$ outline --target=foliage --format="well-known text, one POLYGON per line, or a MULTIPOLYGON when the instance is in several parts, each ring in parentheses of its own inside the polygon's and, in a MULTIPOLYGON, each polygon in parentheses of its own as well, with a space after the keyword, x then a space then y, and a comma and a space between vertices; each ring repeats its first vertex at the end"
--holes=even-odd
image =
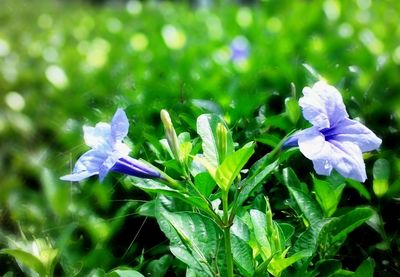
POLYGON ((39 1, 35 3, 7 0, 0 3, 0 90, 3 96, 0 112, 0 172, 2 176, 0 199, 0 274, 52 275, 127 276, 189 275, 225 273, 223 233, 216 216, 222 214, 222 203, 218 203, 223 191, 229 202, 231 243, 235 273, 241 276, 301 276, 374 276, 397 276, 399 271, 398 198, 400 191, 400 164, 398 139, 400 126, 399 69, 400 59, 398 22, 400 6, 397 1, 264 1, 248 6, 214 4, 206 8, 195 8, 183 3, 129 1, 125 4, 94 6, 77 1, 39 1), (280 144, 291 131, 307 127, 297 103, 302 87, 314 81, 318 73, 341 90, 350 116, 359 118, 383 140, 381 151, 365 154, 368 179, 364 184, 335 175, 325 178, 312 174, 312 165, 294 149, 280 152, 280 144), (109 120, 117 107, 124 107, 131 124, 129 135, 133 156, 145 159, 175 179, 191 177, 193 184, 184 191, 150 180, 109 175, 101 185, 95 178, 77 185, 60 181, 59 177, 69 172, 72 163, 87 149, 81 145, 81 125, 109 120), (162 108, 169 110, 177 132, 180 146, 178 160, 167 141, 160 140, 164 131, 158 115, 162 108), (237 60, 231 59, 230 43, 237 37, 245 38, 250 56, 237 60), (218 122, 227 130, 225 147, 216 141, 218 122), (212 237, 221 244, 206 243, 212 237))

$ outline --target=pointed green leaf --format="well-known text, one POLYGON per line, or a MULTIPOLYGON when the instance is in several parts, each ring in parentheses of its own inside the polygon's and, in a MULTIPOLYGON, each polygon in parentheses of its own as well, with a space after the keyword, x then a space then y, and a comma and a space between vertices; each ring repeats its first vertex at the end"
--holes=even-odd
POLYGON ((250 212, 251 220, 253 227, 254 234, 256 241, 257 241, 259 250, 260 250, 264 260, 268 260, 271 257, 272 253, 271 245, 269 241, 268 242, 268 237, 266 227, 267 229, 266 215, 260 211, 256 210, 251 210, 250 212))
POLYGON ((233 182, 249 159, 254 153, 254 143, 248 143, 243 147, 229 156, 225 158, 224 162, 217 168, 215 176, 215 180, 219 187, 224 191, 228 191, 233 182))
POLYGON ((23 251, 24 250, 5 248, 7 249, 4 249, 0 250, 0 254, 7 254, 12 256, 19 262, 23 264, 29 268, 35 271, 41 276, 45 276, 46 272, 45 266, 43 264, 39 259, 30 253, 23 251))
POLYGON ((241 273, 242 276, 249 276, 249 277, 253 276, 254 272, 254 260, 252 254, 252 250, 248 243, 242 239, 231 233, 232 253, 233 257, 235 265, 236 265, 241 273))
POLYGON ((283 171, 284 182, 289 191, 290 194, 296 202, 298 206, 310 224, 311 225, 323 219, 323 215, 322 211, 319 206, 311 197, 311 196, 305 193, 298 188, 300 183, 296 176, 294 172, 291 168, 285 168, 283 171))
POLYGON ((337 218, 329 224, 328 228, 328 232, 332 235, 331 243, 342 240, 352 231, 364 223, 372 216, 373 216, 374 212, 371 208, 367 207, 358 207, 353 209, 347 213, 337 218))
POLYGON ((222 231, 211 219, 200 214, 189 212, 171 213, 159 206, 160 213, 156 216, 161 229, 170 241, 170 251, 180 260, 196 271, 203 272, 204 276, 213 276, 215 268, 218 266, 223 273, 224 267, 224 259, 219 252, 223 251, 223 243, 221 243, 222 231), (214 263, 216 259, 217 264, 214 263))
POLYGON ((313 178, 314 188, 316 195, 317 200, 324 212, 325 216, 331 216, 335 212, 341 198, 341 195, 345 185, 344 183, 336 186, 326 181, 320 180, 316 178, 313 178))
POLYGON ((362 262, 362 264, 358 267, 353 276, 354 277, 373 277, 374 275, 374 271, 375 263, 373 259, 371 258, 367 258, 366 260, 362 262))
POLYGON ((304 258, 306 258, 311 256, 311 251, 307 250, 303 250, 294 254, 289 257, 285 258, 280 256, 274 256, 268 266, 268 271, 274 276, 279 276, 283 270, 290 266, 296 262, 304 258))

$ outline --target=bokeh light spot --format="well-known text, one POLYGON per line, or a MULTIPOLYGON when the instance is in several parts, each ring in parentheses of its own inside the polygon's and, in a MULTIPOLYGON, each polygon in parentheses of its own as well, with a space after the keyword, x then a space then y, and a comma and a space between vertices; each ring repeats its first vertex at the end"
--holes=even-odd
POLYGON ((5 97, 5 102, 12 110, 17 111, 22 111, 25 106, 25 102, 24 98, 17 92, 13 91, 8 93, 7 93, 5 97))
POLYGON ((239 9, 236 15, 236 21, 239 26, 243 28, 246 28, 252 25, 253 21, 253 17, 251 11, 248 7, 243 7, 239 9))
POLYGON ((68 85, 68 78, 63 69, 59 66, 55 65, 48 66, 45 72, 46 77, 50 83, 59 89, 63 89, 67 87, 68 85))
POLYGON ((142 33, 136 33, 132 35, 130 39, 130 44, 132 48, 136 51, 142 51, 146 49, 148 45, 148 41, 147 36, 142 33))
POLYGON ((162 36, 164 41, 168 48, 176 50, 184 47, 186 43, 186 36, 183 32, 172 25, 165 25, 162 29, 162 36))

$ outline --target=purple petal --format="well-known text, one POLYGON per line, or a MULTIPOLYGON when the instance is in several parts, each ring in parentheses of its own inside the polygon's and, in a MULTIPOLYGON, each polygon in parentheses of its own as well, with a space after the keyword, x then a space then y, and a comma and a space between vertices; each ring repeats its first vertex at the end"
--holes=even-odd
POLYGON ((61 180, 66 181, 77 182, 92 176, 97 174, 97 172, 92 172, 84 171, 82 172, 69 174, 64 176, 60 177, 61 180))
POLYGON ((348 117, 341 95, 337 89, 325 83, 325 82, 320 81, 315 83, 312 88, 306 86, 303 90, 303 97, 299 99, 299 104, 302 108, 303 112, 303 116, 313 125, 321 129, 329 128, 335 125, 339 121, 344 118, 348 117))
POLYGON ((367 179, 366 172, 361 150, 357 145, 346 141, 340 142, 333 140, 329 142, 331 144, 335 161, 334 168, 336 170, 344 177, 353 179, 358 181, 363 182, 367 179))
POLYGON ((328 175, 331 173, 333 166, 332 155, 332 151, 331 147, 329 143, 325 141, 325 136, 314 127, 304 130, 298 139, 299 148, 303 155, 309 159, 313 161, 314 168, 317 173, 321 175, 328 175))
POLYGON ((111 125, 111 135, 115 142, 116 141, 120 141, 127 136, 128 133, 129 125, 128 119, 123 109, 117 109, 117 110, 112 120, 111 125))
POLYGON ((114 165, 111 169, 112 170, 121 173, 133 176, 144 178, 159 178, 161 177, 161 173, 142 162, 128 156, 126 157, 120 158, 114 165))
POLYGON ((107 157, 107 158, 100 167, 99 170, 99 178, 101 182, 103 181, 105 177, 112 168, 116 163, 120 157, 119 153, 118 152, 114 152, 114 153, 107 157))
POLYGON ((111 149, 110 141, 111 135, 111 128, 109 124, 108 123, 100 122, 94 127, 87 126, 83 126, 85 143, 90 147, 94 149, 102 150, 103 151, 107 151, 107 149, 111 149))
POLYGON ((90 150, 81 156, 76 163, 72 174, 66 175, 60 178, 63 180, 70 181, 79 181, 94 175, 98 174, 100 168, 106 159, 107 157, 105 154, 96 150, 90 150))
POLYGON ((338 124, 333 128, 324 134, 329 140, 330 138, 339 142, 350 142, 356 144, 360 148, 362 152, 372 151, 373 150, 378 149, 382 142, 382 140, 375 135, 372 131, 362 124, 360 122, 346 118, 337 123, 338 124))

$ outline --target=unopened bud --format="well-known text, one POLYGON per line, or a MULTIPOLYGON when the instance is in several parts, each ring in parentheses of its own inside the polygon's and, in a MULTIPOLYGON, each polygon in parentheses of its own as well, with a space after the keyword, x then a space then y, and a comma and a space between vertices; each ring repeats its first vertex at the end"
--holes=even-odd
POLYGON ((219 123, 218 122, 216 131, 217 139, 217 146, 219 157, 219 163, 221 164, 224 160, 227 154, 227 138, 228 132, 226 128, 223 123, 219 123))
POLYGON ((175 159, 180 162, 179 147, 179 142, 169 114, 166 110, 162 109, 160 113, 160 116, 163 123, 166 137, 169 146, 173 154, 175 159))

